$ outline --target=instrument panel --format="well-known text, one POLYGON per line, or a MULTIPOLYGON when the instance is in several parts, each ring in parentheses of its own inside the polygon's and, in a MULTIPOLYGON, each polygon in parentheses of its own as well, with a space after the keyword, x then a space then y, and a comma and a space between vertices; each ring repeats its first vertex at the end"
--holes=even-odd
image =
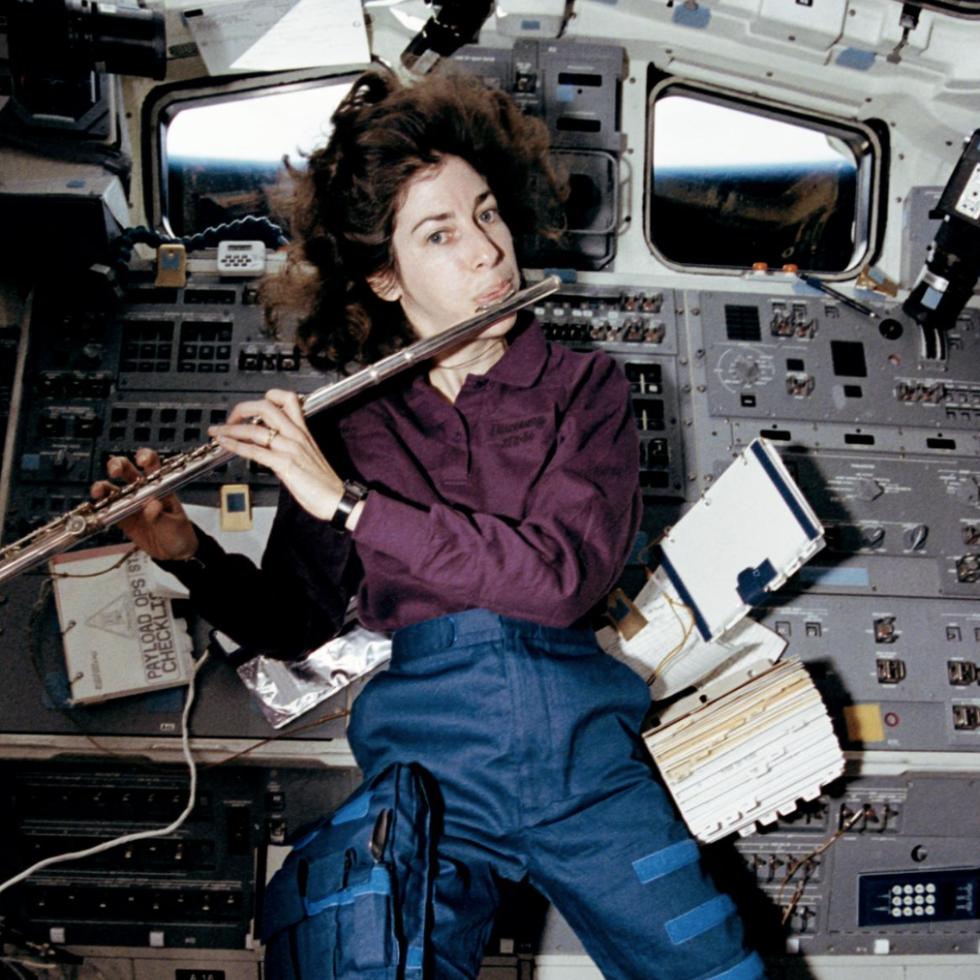
MULTIPOLYGON (((922 358, 916 326, 886 306, 875 319, 823 297, 798 297, 781 282, 740 293, 682 290, 603 278, 566 285, 533 309, 549 339, 576 349, 608 351, 630 380, 647 509, 637 551, 623 581, 635 592, 649 546, 696 501, 737 452, 760 433, 770 439, 827 529, 827 547, 755 612, 810 669, 845 748, 855 753, 946 753, 950 768, 942 773, 844 779, 797 813, 754 835, 709 847, 709 856, 730 878, 750 922, 768 924, 757 938, 771 954, 952 953, 973 934, 977 913, 968 900, 978 872, 961 858, 971 847, 969 827, 929 821, 928 799, 940 798, 958 813, 976 813, 976 779, 951 760, 971 761, 980 747, 980 448, 974 392, 980 391, 980 313, 962 315, 943 363, 922 358), (806 861, 805 883, 784 924, 776 916, 801 882, 787 870, 806 861), (839 830, 844 812, 858 819, 819 859, 806 855, 839 830)), ((35 295, 9 474, 5 537, 9 542, 82 501, 110 455, 152 444, 167 456, 197 448, 234 402, 276 386, 310 392, 324 381, 289 342, 267 333, 251 282, 195 271, 186 288, 163 294, 136 271, 124 297, 111 307, 65 300, 55 284, 35 295)), ((177 738, 183 694, 172 691, 85 707, 67 705, 57 619, 38 572, 4 584, 0 640, 9 681, 0 693, 5 734, 20 739, 177 738)), ((162 900, 188 907, 221 898, 226 916, 187 925, 202 948, 238 948, 260 885, 233 862, 207 870, 217 884, 203 890, 184 874, 170 882, 152 863, 173 847, 195 855, 191 832, 152 855, 133 852, 134 871, 112 863, 93 871, 107 912, 79 917, 68 908, 88 895, 70 869, 41 873, 25 892, 33 930, 82 943, 152 945, 159 930, 119 925, 118 902, 130 902, 143 923, 162 900)), ((273 735, 226 664, 211 663, 202 673, 193 730, 198 739, 263 740, 273 735)), ((256 506, 274 505, 277 491, 273 476, 231 460, 181 493, 188 501, 216 506, 221 485, 248 483, 256 506)), ((300 735, 277 734, 280 754, 299 742, 329 745, 344 735, 344 724, 327 701, 300 735)), ((49 815, 25 814, 18 832, 42 850, 53 834, 67 841, 88 833, 76 817, 56 827, 49 815)), ((561 919, 545 918, 537 941, 513 927, 520 949, 580 950, 561 919)), ((277 846, 281 825, 267 813, 248 845, 257 855, 277 846)), ((81 786, 72 768, 53 764, 45 778, 81 786)), ((238 795, 250 807, 273 791, 249 784, 238 795)), ((186 927, 159 906, 171 937, 186 927)), ((197 624, 197 642, 207 645, 206 624, 197 624)), ((517 970, 517 953, 498 960, 517 970)))

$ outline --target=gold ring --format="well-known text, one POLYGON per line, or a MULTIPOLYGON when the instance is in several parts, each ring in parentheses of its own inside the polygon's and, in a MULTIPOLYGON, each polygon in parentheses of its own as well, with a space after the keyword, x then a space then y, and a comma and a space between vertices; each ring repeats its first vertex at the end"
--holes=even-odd
POLYGON ((265 448, 270 449, 272 444, 274 440, 278 435, 278 431, 274 429, 270 428, 267 430, 269 434, 268 438, 265 443, 265 448))

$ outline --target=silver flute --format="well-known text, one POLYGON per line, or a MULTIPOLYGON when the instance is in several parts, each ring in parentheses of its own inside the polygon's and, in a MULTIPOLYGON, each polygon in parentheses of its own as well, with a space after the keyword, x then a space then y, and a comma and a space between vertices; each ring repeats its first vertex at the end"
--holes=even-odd
MULTIPOLYGON (((140 511, 148 501, 173 493, 235 455, 213 440, 193 450, 171 457, 155 472, 116 489, 102 498, 84 503, 15 542, 0 548, 0 584, 140 511)), ((557 276, 550 276, 531 286, 516 292, 499 303, 435 336, 419 340, 344 378, 319 388, 302 398, 303 415, 308 416, 341 403, 401 372, 418 364, 475 336, 491 325, 555 292, 561 283, 557 276)))

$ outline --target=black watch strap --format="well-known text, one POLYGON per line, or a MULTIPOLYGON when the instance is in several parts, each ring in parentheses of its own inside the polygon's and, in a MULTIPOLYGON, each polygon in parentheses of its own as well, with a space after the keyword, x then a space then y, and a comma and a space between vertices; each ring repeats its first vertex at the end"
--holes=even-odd
POLYGON ((343 493, 336 510, 330 521, 331 526, 342 531, 348 531, 347 524, 351 513, 358 502, 364 499, 368 493, 368 488, 362 484, 352 480, 345 480, 343 486, 343 493))

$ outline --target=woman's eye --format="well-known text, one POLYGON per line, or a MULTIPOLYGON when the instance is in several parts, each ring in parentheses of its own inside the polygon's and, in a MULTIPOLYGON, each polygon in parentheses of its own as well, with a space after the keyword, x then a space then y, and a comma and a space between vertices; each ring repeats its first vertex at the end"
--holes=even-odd
POLYGON ((497 208, 489 208, 480 213, 480 220, 485 223, 489 223, 496 219, 498 213, 497 208))
POLYGON ((427 239, 427 242, 436 245, 442 244, 446 239, 446 233, 443 231, 437 231, 430 234, 427 239))

